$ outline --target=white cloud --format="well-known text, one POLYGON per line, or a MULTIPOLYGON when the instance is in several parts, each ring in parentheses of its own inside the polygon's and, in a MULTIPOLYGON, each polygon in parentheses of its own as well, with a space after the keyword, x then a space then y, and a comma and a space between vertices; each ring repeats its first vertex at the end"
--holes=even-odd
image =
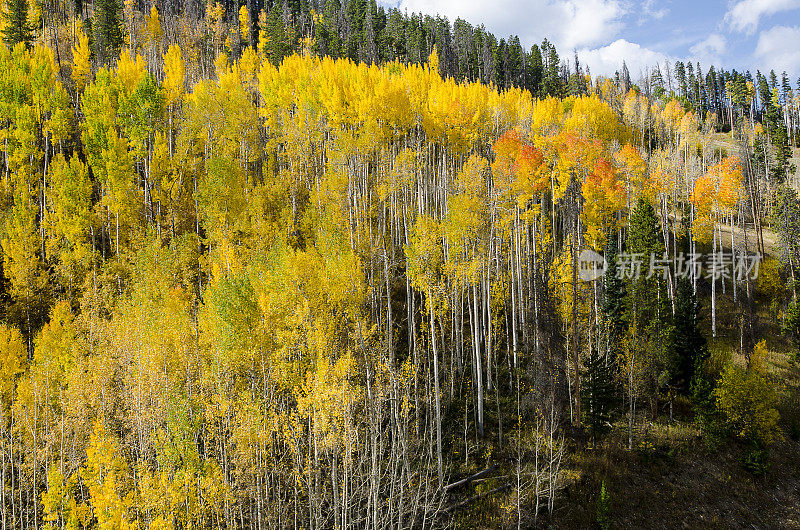
POLYGON ((741 0, 733 5, 728 11, 725 16, 725 21, 729 23, 734 30, 738 31, 742 31, 748 34, 753 34, 756 30, 761 17, 775 14, 779 12, 800 8, 800 0, 741 0))
POLYGON ((575 47, 592 45, 606 40, 616 35, 622 27, 620 18, 624 12, 623 8, 618 2, 605 0, 575 0, 567 2, 562 2, 558 7, 566 15, 562 20, 558 33, 565 49, 571 49, 575 47))
POLYGON ((693 60, 705 63, 707 67, 710 64, 720 65, 721 61, 721 56, 727 51, 727 41, 725 37, 717 33, 713 33, 703 40, 697 43, 690 48, 693 60))
POLYGON ((527 47, 547 37, 564 55, 575 48, 601 44, 616 36, 623 27, 622 18, 626 11, 623 0, 497 0, 490 2, 455 0, 399 0, 396 5, 401 11, 420 12, 427 14, 447 16, 451 23, 459 17, 474 25, 484 25, 499 38, 514 34, 518 36, 527 47))
POLYGON ((646 0, 642 5, 642 11, 638 23, 642 25, 647 22, 653 20, 660 20, 668 14, 670 10, 667 8, 656 9, 657 4, 656 0, 646 0))
POLYGON ((786 71, 793 75, 800 74, 800 49, 797 44, 800 40, 800 27, 776 26, 760 33, 758 41, 754 55, 762 70, 773 68, 778 72, 786 71))
POLYGON ((621 70, 624 61, 631 75, 631 79, 635 82, 647 72, 652 71, 657 64, 663 65, 666 61, 672 63, 674 59, 660 52, 654 51, 623 39, 619 39, 602 48, 579 50, 578 55, 582 62, 590 67, 592 75, 612 76, 617 71, 621 70))

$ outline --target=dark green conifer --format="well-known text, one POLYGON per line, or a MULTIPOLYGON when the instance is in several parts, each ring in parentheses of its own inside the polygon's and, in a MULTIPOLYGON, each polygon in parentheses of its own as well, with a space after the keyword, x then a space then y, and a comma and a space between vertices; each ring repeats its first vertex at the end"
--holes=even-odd
POLYGON ((97 47, 95 51, 96 56, 104 63, 117 56, 124 42, 122 23, 120 15, 121 7, 119 0, 97 0, 95 4, 93 31, 94 40, 97 47))
POLYGON ((700 377, 704 374, 696 374, 697 370, 702 370, 703 364, 708 355, 706 340, 699 328, 699 312, 700 306, 689 278, 682 277, 678 279, 675 309, 672 348, 676 366, 673 381, 673 386, 683 393, 688 393, 695 377, 700 377))
POLYGON ((584 424, 590 436, 595 440, 609 429, 612 416, 613 404, 615 396, 614 374, 611 360, 599 353, 594 347, 589 357, 585 362, 585 367, 582 374, 581 404, 584 417, 584 424))
POLYGON ((6 44, 12 47, 19 43, 24 43, 26 47, 30 47, 32 39, 32 28, 28 19, 28 11, 29 7, 28 0, 9 0, 8 7, 8 11, 5 15, 5 28, 3 32, 3 39, 6 44))

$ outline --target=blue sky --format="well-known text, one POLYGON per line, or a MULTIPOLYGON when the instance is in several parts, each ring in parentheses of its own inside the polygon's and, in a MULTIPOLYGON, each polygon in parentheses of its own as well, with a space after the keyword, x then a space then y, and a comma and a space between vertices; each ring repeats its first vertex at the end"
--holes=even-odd
POLYGON ((649 0, 641 2, 621 0, 389 0, 385 4, 396 5, 403 11, 445 15, 452 21, 459 16, 475 25, 483 24, 499 38, 513 34, 519 35, 524 45, 529 46, 546 37, 556 44, 562 56, 571 56, 574 49, 594 75, 610 75, 620 67, 624 58, 634 78, 655 65, 680 59, 700 62, 704 71, 712 64, 718 67, 768 71, 772 67, 779 73, 785 69, 795 82, 800 74, 800 0, 649 0))

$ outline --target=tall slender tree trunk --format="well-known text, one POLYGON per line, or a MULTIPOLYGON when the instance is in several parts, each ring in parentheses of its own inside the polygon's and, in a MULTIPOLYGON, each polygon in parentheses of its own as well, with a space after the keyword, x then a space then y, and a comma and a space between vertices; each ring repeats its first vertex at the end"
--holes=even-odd
POLYGON ((443 474, 441 420, 441 412, 439 379, 438 358, 436 343, 436 336, 434 318, 434 312, 432 292, 430 289, 428 293, 429 299, 430 329, 433 360, 434 376, 434 391, 436 431, 437 461, 437 465, 438 479, 440 487, 443 485, 443 474))

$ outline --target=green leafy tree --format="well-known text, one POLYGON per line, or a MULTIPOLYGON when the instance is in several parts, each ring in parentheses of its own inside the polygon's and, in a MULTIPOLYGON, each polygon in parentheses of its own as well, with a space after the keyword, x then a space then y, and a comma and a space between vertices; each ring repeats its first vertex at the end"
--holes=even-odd
POLYGON ((596 504, 596 521, 598 526, 603 530, 607 530, 611 528, 611 505, 610 496, 605 485, 605 481, 602 481, 600 492, 596 504))
POLYGON ((796 283, 798 279, 798 266, 800 266, 800 201, 795 190, 788 186, 783 186, 778 191, 775 204, 775 213, 774 217, 775 227, 779 237, 780 259, 789 269, 793 291, 796 297, 796 283))
POLYGON ((714 395, 724 428, 733 436, 746 444, 746 450, 744 463, 747 468, 759 474, 766 470, 766 452, 768 447, 780 437, 779 414, 776 407, 778 399, 775 385, 759 369, 752 367, 748 369, 730 362, 724 370, 718 386, 714 391, 714 395))

